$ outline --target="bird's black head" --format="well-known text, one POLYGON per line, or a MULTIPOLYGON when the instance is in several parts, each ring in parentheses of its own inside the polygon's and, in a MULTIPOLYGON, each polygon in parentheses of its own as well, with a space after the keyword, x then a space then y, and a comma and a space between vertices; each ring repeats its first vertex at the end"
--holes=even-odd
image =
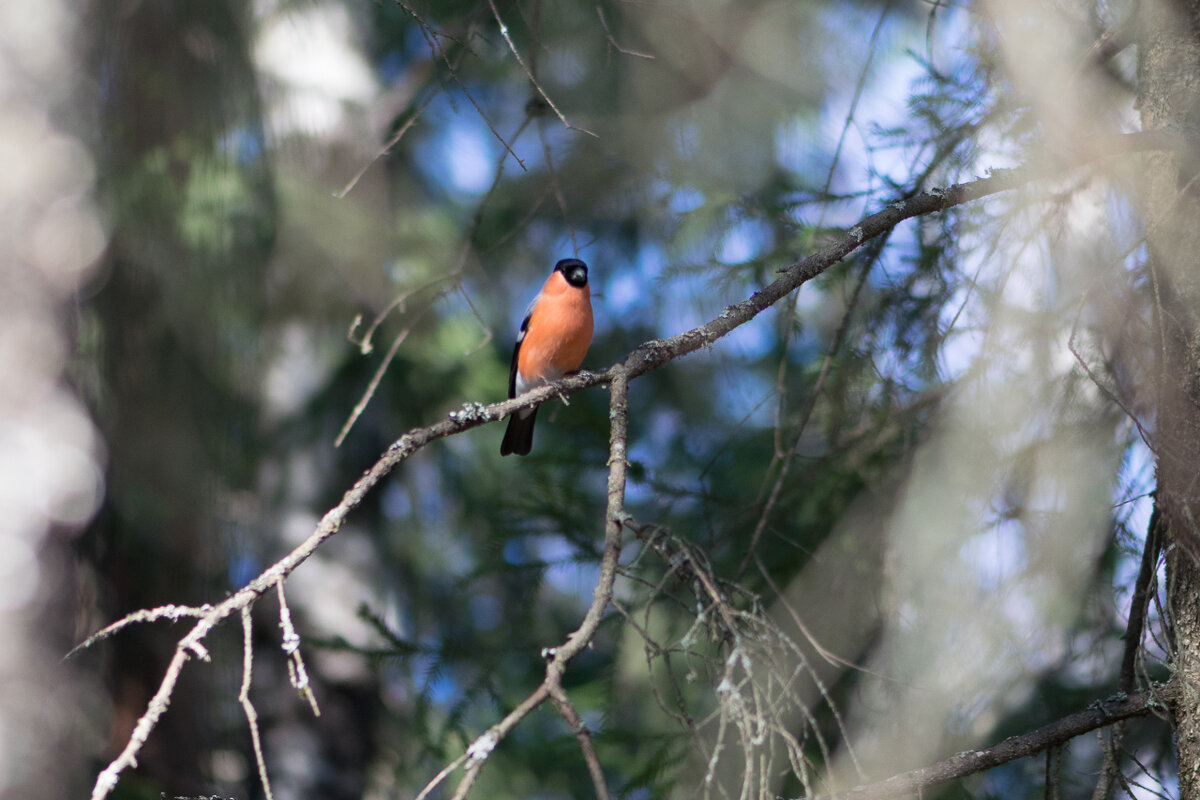
POLYGON ((581 288, 587 284, 588 268, 586 264, 581 260, 574 258, 569 258, 558 261, 554 270, 562 272, 563 276, 572 287, 581 288))

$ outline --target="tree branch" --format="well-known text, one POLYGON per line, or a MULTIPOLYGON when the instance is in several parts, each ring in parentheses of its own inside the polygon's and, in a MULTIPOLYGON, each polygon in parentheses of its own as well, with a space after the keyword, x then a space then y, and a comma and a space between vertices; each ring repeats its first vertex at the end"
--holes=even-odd
POLYGON ((962 752, 934 764, 897 775, 880 782, 860 786, 850 790, 820 796, 812 800, 873 800, 900 796, 918 795, 933 786, 987 770, 1009 762, 1034 755, 1086 733, 1128 719, 1146 715, 1166 707, 1175 693, 1173 684, 1165 684, 1128 696, 1122 694, 1094 703, 1086 710, 1069 715, 1040 728, 982 749, 962 752))
MULTIPOLYGON (((339 529, 346 517, 396 466, 432 442, 497 420, 560 395, 564 397, 593 386, 611 382, 613 395, 612 446, 605 551, 594 601, 581 625, 556 652, 548 668, 563 671, 566 662, 590 642, 612 593, 624 516, 626 386, 627 382, 713 343, 747 322, 863 245, 910 218, 938 212, 1022 185, 1070 165, 1061 162, 1056 168, 998 170, 986 178, 926 192, 889 204, 806 258, 780 269, 778 278, 743 301, 725 308, 716 318, 703 325, 664 340, 647 340, 623 360, 599 372, 584 372, 535 389, 519 397, 491 404, 467 403, 436 423, 404 433, 321 519, 310 537, 240 590, 214 606, 196 609, 198 621, 178 645, 161 683, 121 754, 98 775, 91 800, 102 800, 113 790, 122 771, 135 764, 138 753, 167 707, 183 666, 193 656, 209 660, 202 643, 212 628, 232 614, 250 607, 261 595, 285 579, 339 529)), ((1172 149, 1178 145, 1164 135, 1149 133, 1102 138, 1080 151, 1096 156, 1151 150, 1172 149)), ((545 682, 524 702, 488 733, 500 738, 549 696, 549 682, 545 682)), ((476 743, 482 756, 468 758, 468 772, 459 788, 470 785, 490 750, 483 736, 476 743)), ((151 613, 146 620, 168 615, 151 613)))
POLYGON ((469 749, 467 770, 454 795, 454 800, 464 800, 477 779, 486 758, 507 733, 547 699, 553 700, 579 740, 598 800, 609 800, 602 773, 588 733, 570 705, 561 683, 566 664, 591 643, 613 594, 621 548, 622 529, 627 516, 624 507, 627 466, 626 452, 627 434, 627 373, 622 367, 609 369, 612 374, 610 409, 611 426, 608 488, 604 549, 598 582, 593 594, 593 601, 578 629, 570 634, 562 646, 543 651, 548 660, 545 679, 531 695, 501 721, 476 740, 469 749))
POLYGON ((559 682, 550 688, 550 699, 569 725, 577 740, 585 760, 597 800, 609 800, 609 795, 600 763, 592 742, 591 735, 582 718, 571 703, 568 696, 559 682))

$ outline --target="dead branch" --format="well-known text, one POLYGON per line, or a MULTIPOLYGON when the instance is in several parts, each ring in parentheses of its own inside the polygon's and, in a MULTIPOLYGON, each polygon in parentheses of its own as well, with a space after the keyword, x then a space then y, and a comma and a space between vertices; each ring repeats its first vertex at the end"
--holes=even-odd
POLYGON ((1009 762, 1035 755, 1091 731, 1133 718, 1164 711, 1174 694, 1174 684, 1158 685, 1133 695, 1118 695, 1092 704, 1088 709, 1067 716, 1040 728, 981 749, 961 752, 934 764, 897 775, 880 782, 859 786, 847 791, 816 797, 811 800, 880 800, 893 797, 918 795, 931 787, 990 769, 1009 762))

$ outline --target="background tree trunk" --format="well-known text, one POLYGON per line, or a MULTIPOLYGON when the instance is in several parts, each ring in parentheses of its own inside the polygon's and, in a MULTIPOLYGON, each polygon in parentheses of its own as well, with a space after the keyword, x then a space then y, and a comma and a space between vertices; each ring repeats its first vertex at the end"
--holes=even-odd
POLYGON ((1158 503, 1168 531, 1168 584, 1174 664, 1183 688, 1174 711, 1179 763, 1179 797, 1200 797, 1200 707, 1195 690, 1200 686, 1200 536, 1200 494, 1197 487, 1200 465, 1200 275, 1195 259, 1200 251, 1200 187, 1195 170, 1196 131, 1200 125, 1200 39, 1200 3, 1195 0, 1154 0, 1142 4, 1139 103, 1144 128, 1179 131, 1187 144, 1187 152, 1156 154, 1148 158, 1146 205, 1150 273, 1154 282, 1159 365, 1159 393, 1157 435, 1158 503))

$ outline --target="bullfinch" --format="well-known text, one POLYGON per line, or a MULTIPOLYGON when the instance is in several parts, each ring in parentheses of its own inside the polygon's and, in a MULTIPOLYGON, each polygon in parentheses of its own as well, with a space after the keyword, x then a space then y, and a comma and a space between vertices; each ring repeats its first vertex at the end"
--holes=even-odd
MULTIPOLYGON (((588 282, 588 266, 578 258, 560 260, 527 311, 516 340, 511 363, 508 397, 513 398, 537 386, 557 380, 579 369, 590 345, 593 333, 593 319, 588 282)), ((527 455, 531 450, 537 406, 517 412, 511 416, 501 446, 501 456, 510 454, 527 455)))

